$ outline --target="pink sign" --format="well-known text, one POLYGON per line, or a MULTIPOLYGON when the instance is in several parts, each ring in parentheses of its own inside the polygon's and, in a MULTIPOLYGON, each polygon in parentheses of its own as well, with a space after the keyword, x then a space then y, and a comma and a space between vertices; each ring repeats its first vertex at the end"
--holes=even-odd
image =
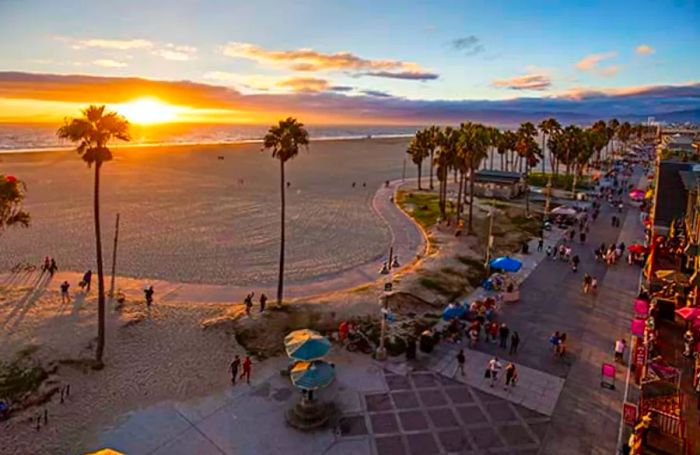
POLYGON ((641 299, 637 299, 634 303, 634 310, 637 315, 643 315, 645 318, 648 314, 649 308, 649 303, 646 301, 641 299))
POLYGON ((601 372, 602 376, 606 377, 610 377, 614 378, 615 377, 616 369, 614 365, 613 364, 603 363, 602 366, 602 370, 601 372))
POLYGON ((646 322, 642 319, 636 318, 631 321, 631 330, 632 334, 636 336, 641 337, 644 335, 645 323, 646 322))

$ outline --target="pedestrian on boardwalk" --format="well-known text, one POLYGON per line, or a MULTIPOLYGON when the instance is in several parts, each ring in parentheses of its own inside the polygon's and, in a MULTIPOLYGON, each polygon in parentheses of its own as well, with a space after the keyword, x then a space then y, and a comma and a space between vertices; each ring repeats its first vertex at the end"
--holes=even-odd
POLYGON ((490 387, 493 387, 498 379, 498 375, 502 367, 502 365, 496 356, 489 361, 487 366, 486 377, 490 379, 490 387))
POLYGON ((552 254, 552 249, 551 245, 548 245, 546 248, 546 256, 547 258, 551 258, 552 254))
POLYGON ((574 255, 571 261, 572 266, 572 270, 573 272, 577 272, 579 263, 580 263, 580 259, 578 255, 574 255))
POLYGON ((504 390, 508 390, 508 386, 515 387, 517 381, 518 375, 517 369, 513 363, 509 363, 505 369, 505 381, 504 390))
POLYGON ((511 335, 511 343, 509 353, 512 354, 516 354, 519 346, 520 339, 519 335, 517 331, 513 331, 511 335))
POLYGON ((244 300, 245 310, 246 314, 249 316, 251 315, 251 311, 253 304, 252 300, 254 296, 254 292, 252 292, 248 294, 244 300))
POLYGON ((91 286, 92 271, 88 270, 84 275, 82 280, 79 284, 81 288, 83 288, 86 292, 90 292, 91 286))
POLYGON ((575 229, 573 228, 572 227, 568 234, 569 240, 569 241, 573 241, 575 234, 575 229))
POLYGON ((240 378, 244 378, 245 376, 247 384, 250 384, 250 379, 252 366, 252 362, 250 358, 250 356, 246 356, 243 362, 242 367, 243 367, 243 371, 240 377, 240 378))
POLYGON ((623 363, 624 352, 625 352, 626 347, 626 343, 624 339, 619 339, 615 341, 614 352, 614 357, 616 362, 623 363))
POLYGON ((457 368, 455 372, 455 374, 459 371, 463 377, 465 375, 464 368, 465 360, 465 355, 463 351, 463 349, 460 349, 456 357, 457 361, 457 368))
POLYGON ((558 331, 554 331, 556 332, 550 337, 549 342, 552 345, 554 354, 557 355, 559 354, 560 338, 560 334, 558 331))
POLYGON ((477 343, 479 335, 478 326, 475 326, 471 328, 469 332, 470 348, 474 349, 477 343))
POLYGON ((266 303, 268 299, 266 295, 263 292, 260 297, 260 311, 261 313, 265 311, 266 303))
POLYGON ((70 285, 68 281, 64 281, 60 286, 61 296, 61 300, 63 304, 70 301, 69 291, 70 285))
POLYGON ((538 252, 542 252, 544 244, 544 241, 542 237, 540 236, 538 240, 537 250, 538 252))
POLYGON ((150 308, 153 302, 154 289, 152 285, 147 285, 144 289, 144 294, 147 305, 150 308))
POLYGON ((493 322, 490 325, 489 329, 489 333, 491 340, 491 342, 496 342, 499 332, 499 326, 497 323, 493 322))
POLYGON ((582 292, 585 294, 589 293, 591 283, 591 279, 592 279, 590 275, 586 273, 583 278, 582 292))
POLYGON ((505 349, 507 348, 507 344, 508 338, 510 334, 510 329, 507 327, 506 323, 502 323, 499 329, 499 333, 500 345, 501 348, 505 349))
POLYGON ((232 385, 235 385, 238 374, 239 368, 241 363, 239 355, 236 355, 234 359, 231 363, 229 369, 230 374, 231 372, 231 379, 232 385))
POLYGON ((560 334, 559 341, 559 346, 558 352, 559 356, 563 358, 565 356, 567 347, 566 340, 567 342, 567 334, 564 332, 560 334))
POLYGON ((595 294, 597 293, 598 286, 598 282, 596 277, 594 276, 592 277, 591 278, 591 283, 590 288, 592 293, 595 294))
POLYGON ((583 231, 581 231, 579 235, 579 239, 581 244, 584 244, 586 241, 586 233, 583 231))

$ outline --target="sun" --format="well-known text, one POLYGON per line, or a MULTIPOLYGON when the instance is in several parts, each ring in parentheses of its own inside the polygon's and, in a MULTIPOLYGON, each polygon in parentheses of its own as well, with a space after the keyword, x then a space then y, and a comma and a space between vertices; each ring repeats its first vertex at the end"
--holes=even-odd
POLYGON ((140 124, 150 124, 171 122, 177 120, 178 116, 178 107, 164 103, 154 98, 142 98, 136 100, 121 104, 115 106, 115 110, 122 115, 128 120, 133 123, 140 124))

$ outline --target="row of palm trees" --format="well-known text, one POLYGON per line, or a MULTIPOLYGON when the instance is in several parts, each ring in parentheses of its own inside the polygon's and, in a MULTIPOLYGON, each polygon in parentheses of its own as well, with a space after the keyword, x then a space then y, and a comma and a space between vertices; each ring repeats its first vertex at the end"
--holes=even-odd
MULTIPOLYGON (((112 160, 112 154, 108 146, 113 139, 130 141, 129 123, 124 117, 114 112, 106 112, 105 107, 91 105, 83 111, 83 117, 66 119, 63 126, 58 129, 57 136, 77 144, 76 150, 88 167, 94 168, 94 183, 93 204, 97 270, 98 280, 98 331, 95 368, 102 368, 105 342, 105 296, 100 217, 100 172, 104 163, 112 160)), ((290 117, 271 127, 263 140, 263 150, 271 150, 273 158, 280 162, 281 216, 281 233, 277 303, 281 305, 283 298, 285 235, 285 163, 297 156, 300 148, 308 146, 309 136, 303 124, 290 117)))
MULTIPOLYGON (((422 163, 428 158, 430 167, 429 189, 433 190, 433 176, 435 172, 439 185, 439 206, 442 219, 446 218, 447 175, 452 171, 458 184, 457 217, 461 216, 463 205, 462 195, 466 193, 467 175, 469 183, 469 204, 468 227, 472 232, 472 209, 474 174, 490 155, 489 168, 494 169, 494 151, 500 155, 500 169, 506 171, 517 171, 525 174, 526 182, 530 170, 541 161, 542 173, 546 173, 544 154, 547 149, 552 174, 557 175, 560 167, 564 167, 566 175, 580 175, 595 157, 596 162, 615 156, 613 141, 617 140, 622 146, 623 154, 633 137, 641 139, 649 127, 642 125, 633 125, 628 122, 620 123, 616 118, 606 122, 601 119, 588 128, 571 125, 564 127, 553 117, 540 122, 536 128, 532 122, 523 122, 516 131, 502 130, 493 127, 471 122, 463 123, 457 128, 447 126, 443 128, 433 126, 417 131, 406 149, 418 171, 418 190, 422 189, 422 163), (537 142, 538 129, 542 136, 541 147, 537 142)), ((526 191, 526 209, 529 214, 529 191, 526 191)))

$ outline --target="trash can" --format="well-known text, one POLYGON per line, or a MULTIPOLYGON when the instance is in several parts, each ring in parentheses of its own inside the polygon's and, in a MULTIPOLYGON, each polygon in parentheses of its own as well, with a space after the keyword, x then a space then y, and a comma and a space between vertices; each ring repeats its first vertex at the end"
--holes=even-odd
POLYGON ((412 360, 416 358, 416 353, 417 347, 415 338, 411 337, 407 340, 406 357, 407 360, 412 360))
POLYGON ((424 332, 420 337, 419 343, 419 347, 421 352, 428 353, 432 352, 434 345, 434 340, 432 334, 424 332))

